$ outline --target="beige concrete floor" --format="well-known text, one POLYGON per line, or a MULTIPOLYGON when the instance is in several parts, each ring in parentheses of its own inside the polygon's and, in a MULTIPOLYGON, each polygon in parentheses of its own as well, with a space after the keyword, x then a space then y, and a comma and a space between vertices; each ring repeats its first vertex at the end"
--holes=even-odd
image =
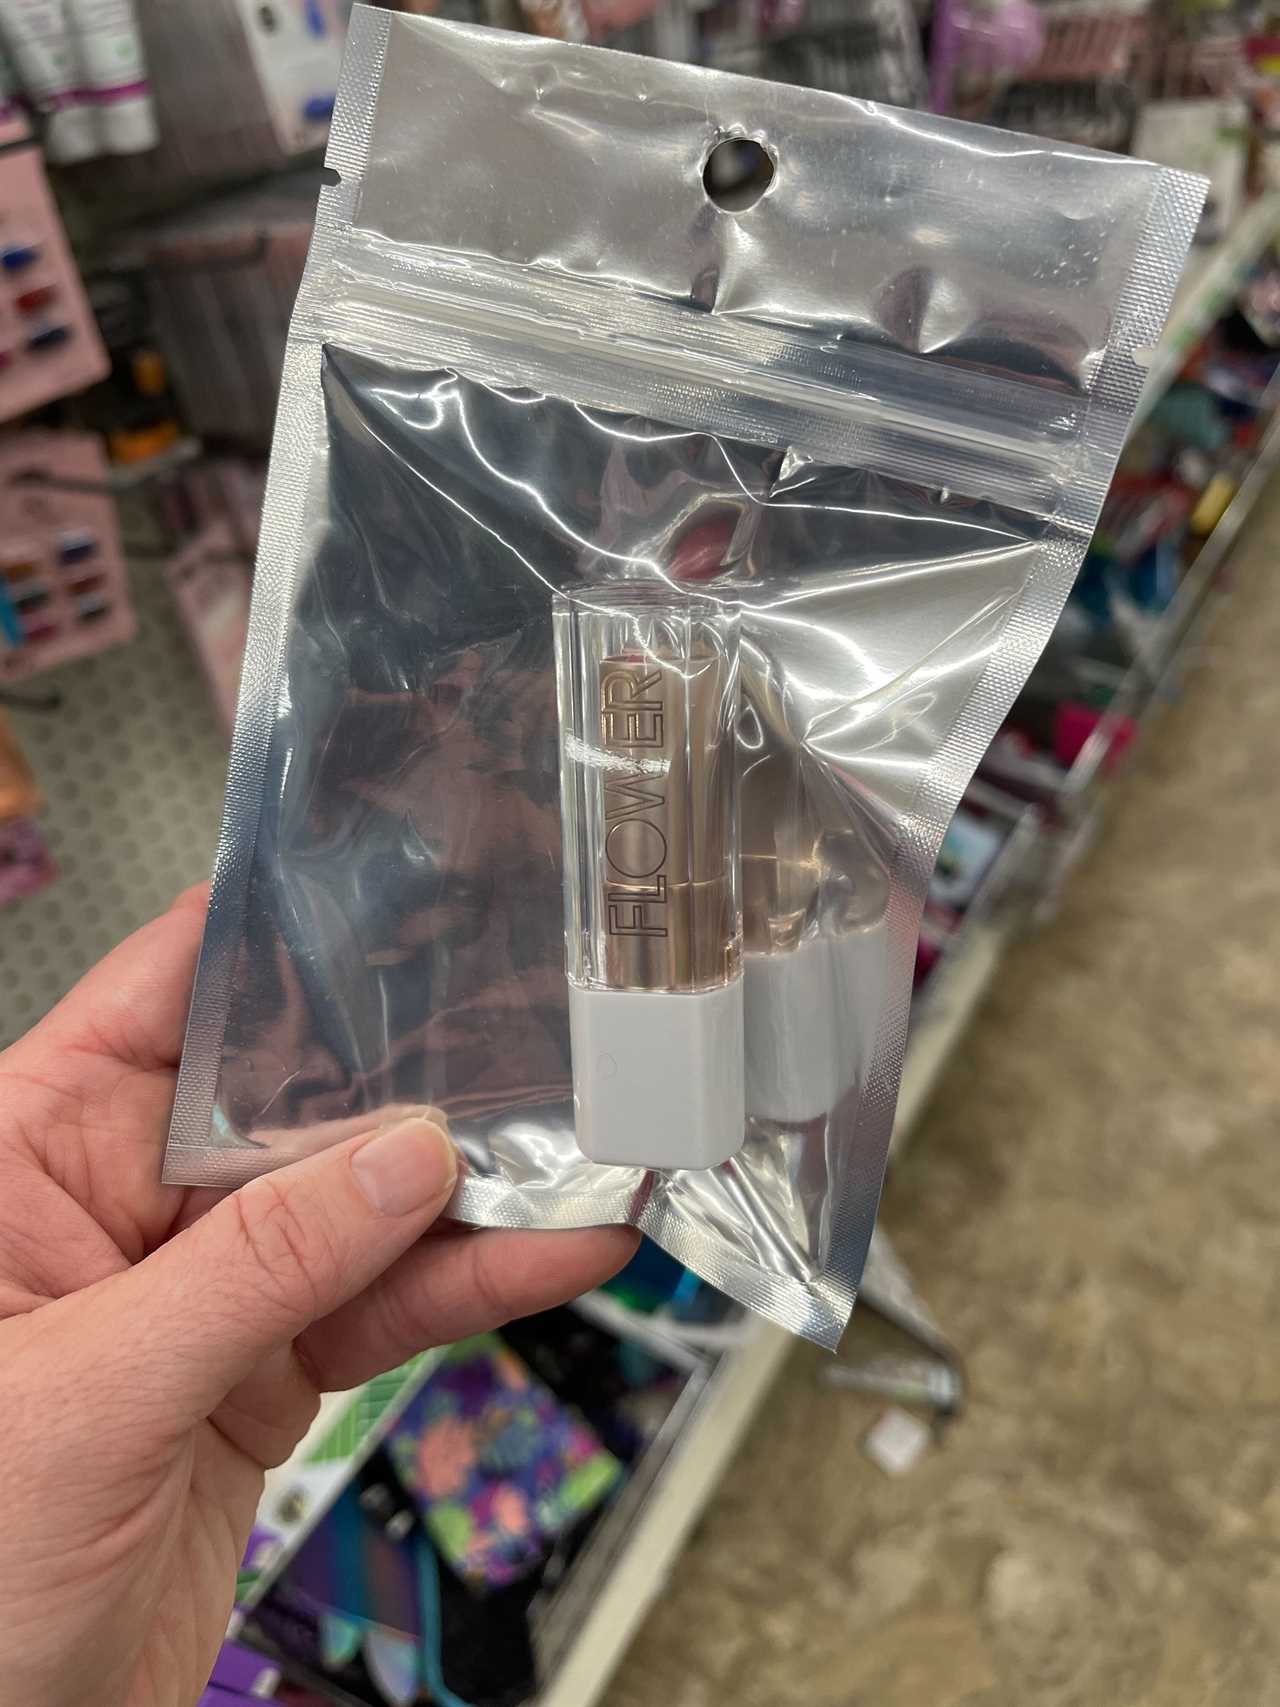
POLYGON ((798 1350, 608 1695, 610 1707, 1264 1707, 1280 1699, 1280 489, 1274 487, 1232 561, 1234 592, 1212 628, 1200 667, 1116 784, 1103 838, 1073 879, 1057 921, 1017 946, 886 1194, 883 1217, 923 1293, 967 1356, 972 1393, 968 1411, 912 1475, 889 1481, 859 1451, 877 1405, 818 1385, 819 1354, 798 1350))

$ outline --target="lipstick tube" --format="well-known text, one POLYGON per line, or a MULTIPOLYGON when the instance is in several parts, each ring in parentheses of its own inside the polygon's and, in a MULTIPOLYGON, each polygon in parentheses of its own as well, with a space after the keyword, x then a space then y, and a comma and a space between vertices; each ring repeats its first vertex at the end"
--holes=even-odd
POLYGON ((713 600, 649 586, 620 584, 556 598, 554 624, 559 711, 567 973, 577 1139, 582 1152, 594 1161, 667 1170, 715 1166, 737 1152, 744 1134, 743 1033, 735 734, 738 706, 737 617, 713 600))
POLYGON ((803 1125, 832 1111, 856 1080, 859 1056, 858 1019, 881 986, 885 948, 883 921, 888 889, 882 873, 852 835, 824 835, 795 753, 773 740, 746 742, 741 790, 744 926, 745 1104, 751 1118, 784 1125, 803 1125))

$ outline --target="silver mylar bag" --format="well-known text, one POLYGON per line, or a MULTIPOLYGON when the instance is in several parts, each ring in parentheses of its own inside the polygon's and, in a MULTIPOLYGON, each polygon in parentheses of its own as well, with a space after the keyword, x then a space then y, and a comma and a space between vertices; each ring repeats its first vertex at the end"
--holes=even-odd
MULTIPOLYGON (((1143 380, 1136 353, 1158 338, 1202 198, 1201 183, 1168 169, 789 86, 360 7, 355 15, 310 260, 292 321, 222 836, 165 1169, 170 1181, 233 1185, 413 1104, 442 1109, 468 1161, 452 1213, 475 1224, 549 1228, 629 1220, 710 1281, 788 1328, 833 1346, 850 1314, 877 1206, 902 1059, 917 928, 931 867, 965 783, 1047 639, 1083 555, 1143 380), (682 868, 650 893, 733 939, 687 958, 692 1016, 707 978, 723 977, 738 1034, 723 1094, 702 1095, 700 1121, 745 1108, 737 1154, 698 1168, 587 1161, 577 1138, 571 1054, 565 932, 578 859, 561 838, 591 813, 591 768, 571 814, 562 766, 615 763, 563 724, 592 675, 556 659, 614 598, 662 603, 667 660, 693 622, 711 686, 681 724, 690 776, 717 740, 724 821, 687 814, 682 868), (702 176, 711 148, 734 136, 762 143, 775 169, 766 193, 736 213, 710 201, 702 176)), ((669 1028, 623 1065, 640 1094, 610 1104, 631 1143, 653 1105, 655 1146, 679 1140, 680 1082, 703 1032, 669 1028)), ((633 903, 621 927, 664 931, 633 903)), ((612 938, 590 966, 622 965, 612 938)))

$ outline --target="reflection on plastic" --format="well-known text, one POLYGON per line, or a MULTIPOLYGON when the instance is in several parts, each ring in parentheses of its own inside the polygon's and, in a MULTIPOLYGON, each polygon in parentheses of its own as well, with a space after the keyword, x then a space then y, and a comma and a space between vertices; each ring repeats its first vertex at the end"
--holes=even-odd
POLYGON ((962 788, 1049 632, 1081 556, 1142 378, 1130 351, 1156 338, 1198 209, 1198 189, 1178 174, 790 88, 377 12, 357 15, 315 244, 288 360, 219 862, 166 1167, 169 1178, 228 1183, 290 1160, 318 1129, 406 1102, 440 1107, 469 1161, 454 1212, 482 1224, 554 1227, 629 1219, 717 1285, 795 1330, 832 1345, 848 1317, 875 1215, 902 1057, 917 925, 931 866, 962 788), (700 167, 719 134, 762 134, 782 164, 768 194, 738 215, 707 202, 700 167), (716 1007, 685 1055, 659 1009, 716 1007), (422 196, 426 159, 449 161, 422 196), (686 1088, 702 1102, 672 1126, 686 1088))

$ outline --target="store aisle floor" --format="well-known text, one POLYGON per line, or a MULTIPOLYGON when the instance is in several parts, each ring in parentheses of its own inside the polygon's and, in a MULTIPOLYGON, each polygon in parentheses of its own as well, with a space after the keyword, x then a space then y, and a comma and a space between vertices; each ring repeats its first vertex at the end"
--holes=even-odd
POLYGON ((969 1359, 969 1410, 911 1476, 890 1482, 859 1451, 878 1404, 818 1385, 819 1354, 799 1349, 607 1697, 611 1707, 1255 1707, 1280 1701, 1280 815, 1276 772, 1280 717, 1280 485, 1262 503, 1231 565, 1235 588, 1180 702, 1161 718, 1116 789, 1102 839, 1072 880, 1055 923, 1017 946, 886 1194, 883 1217, 923 1294, 969 1359))

